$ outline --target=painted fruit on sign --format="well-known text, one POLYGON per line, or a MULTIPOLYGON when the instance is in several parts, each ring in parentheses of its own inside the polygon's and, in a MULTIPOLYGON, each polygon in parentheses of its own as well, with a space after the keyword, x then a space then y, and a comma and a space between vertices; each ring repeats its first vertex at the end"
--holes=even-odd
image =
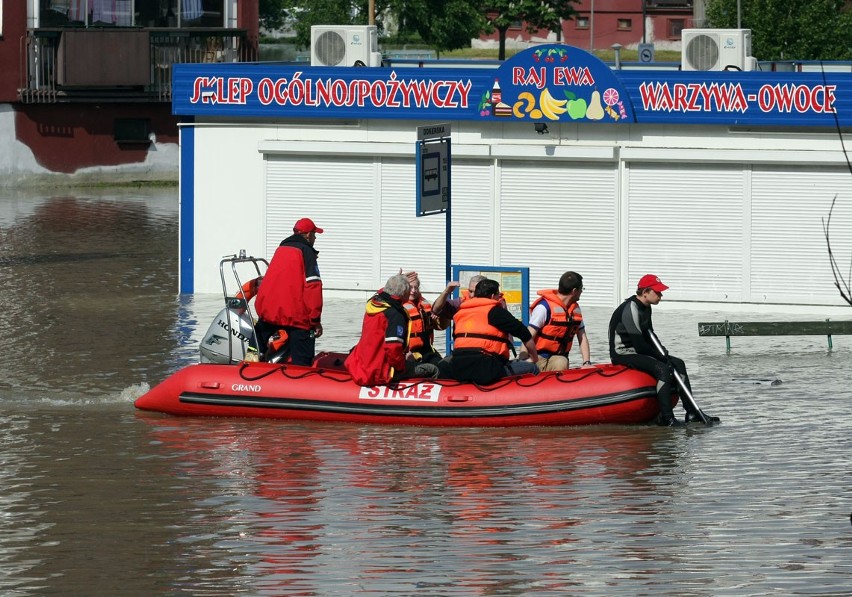
POLYGON ((604 116, 604 111, 601 102, 601 96, 599 91, 596 90, 592 92, 588 109, 586 113, 586 117, 591 120, 601 120, 604 116))
POLYGON ((567 101, 567 111, 570 117, 575 120, 583 118, 586 116, 587 106, 586 100, 582 98, 567 101))

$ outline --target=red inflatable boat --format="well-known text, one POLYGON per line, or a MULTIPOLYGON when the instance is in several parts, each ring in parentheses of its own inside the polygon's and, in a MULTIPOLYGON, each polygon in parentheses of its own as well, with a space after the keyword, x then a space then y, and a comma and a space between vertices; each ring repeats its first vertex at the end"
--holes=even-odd
POLYGON ((243 362, 236 364, 195 364, 178 371, 135 401, 137 409, 183 416, 249 417, 439 426, 500 426, 622 424, 648 423, 658 414, 654 379, 647 374, 620 366, 611 365, 507 378, 487 387, 447 380, 407 380, 394 386, 364 387, 356 385, 341 367, 343 354, 321 353, 312 367, 256 362, 243 362))

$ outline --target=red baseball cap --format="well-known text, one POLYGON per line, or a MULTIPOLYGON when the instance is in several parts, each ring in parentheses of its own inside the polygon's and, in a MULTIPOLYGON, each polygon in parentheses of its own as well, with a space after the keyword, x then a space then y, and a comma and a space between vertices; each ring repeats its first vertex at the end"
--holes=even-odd
POLYGON ((295 224, 293 228, 294 233, 304 234, 312 232, 323 233, 323 229, 316 226, 314 222, 309 218, 303 218, 298 220, 295 224))
POLYGON ((649 288, 658 292, 662 292, 669 289, 668 285, 663 284, 658 276, 651 274, 646 274, 638 281, 637 290, 649 288))

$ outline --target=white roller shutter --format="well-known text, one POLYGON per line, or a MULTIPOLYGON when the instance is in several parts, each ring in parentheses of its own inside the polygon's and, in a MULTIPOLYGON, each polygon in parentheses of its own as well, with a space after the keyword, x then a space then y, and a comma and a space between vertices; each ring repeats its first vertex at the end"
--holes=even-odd
POLYGON ((494 245, 494 230, 496 218, 494 203, 493 164, 492 160, 464 160, 452 159, 452 263, 468 265, 491 265, 495 264, 494 245))
MULTIPOLYGON (((413 162, 405 159, 368 157, 337 157, 332 162, 325 156, 268 156, 266 171, 266 257, 271 257, 281 240, 292 234, 293 223, 301 217, 311 217, 326 232, 318 237, 316 247, 320 252, 319 262, 325 288, 374 291, 400 268, 419 271, 424 291, 433 295, 439 293, 445 285, 445 267, 446 215, 416 217, 415 170, 413 162)), ((453 263, 493 265, 493 187, 490 160, 454 160, 452 167, 453 217, 453 263)))
POLYGON ((382 283, 401 268, 407 271, 418 271, 423 292, 440 292, 445 286, 445 237, 446 215, 440 214, 421 217, 416 217, 415 165, 411 159, 382 158, 381 189, 380 264, 382 283))
POLYGON ((531 295, 544 288, 555 288, 562 273, 573 269, 584 277, 584 304, 610 304, 616 300, 617 283, 616 270, 617 227, 616 204, 618 193, 616 165, 563 162, 503 161, 500 165, 500 184, 499 263, 507 265, 530 266, 531 295))
POLYGON ((844 168, 798 168, 761 166, 754 169, 752 184, 752 217, 751 290, 750 302, 820 304, 831 305, 844 304, 835 287, 822 226, 823 219, 827 218, 833 197, 837 196, 831 229, 831 245, 842 272, 848 277, 852 252, 852 188, 849 171, 844 168))
POLYGON ((669 287, 668 296, 677 300, 740 302, 745 294, 747 276, 744 270, 748 263, 747 222, 747 175, 742 165, 630 163, 628 168, 627 239, 628 288, 634 291, 636 281, 646 273, 658 274, 669 287))
POLYGON ((371 291, 377 288, 379 265, 379 195, 376 191, 377 168, 372 157, 366 158, 337 156, 333 161, 326 156, 267 156, 266 173, 266 245, 267 257, 271 257, 281 240, 291 235, 293 225, 299 218, 310 217, 325 232, 318 236, 315 247, 320 253, 318 260, 324 287, 331 289, 351 289, 371 291))

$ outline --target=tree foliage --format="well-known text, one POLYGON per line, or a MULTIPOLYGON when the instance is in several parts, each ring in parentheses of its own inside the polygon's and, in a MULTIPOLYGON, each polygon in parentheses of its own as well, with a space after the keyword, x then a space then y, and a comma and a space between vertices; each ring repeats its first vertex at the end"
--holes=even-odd
POLYGON ((389 8, 395 14, 400 31, 417 33, 422 41, 430 45, 438 52, 451 50, 469 46, 471 38, 476 38, 489 26, 480 2, 476 0, 393 0, 389 8))
POLYGON ((295 33, 295 39, 297 46, 304 48, 310 47, 311 35, 311 26, 316 25, 338 25, 367 24, 366 5, 364 1, 364 12, 359 12, 362 3, 349 0, 290 0, 287 12, 287 22, 295 33))
POLYGON ((286 8, 290 3, 286 0, 259 0, 259 24, 261 28, 268 30, 276 30, 281 28, 285 25, 287 17, 287 12, 286 8))
MULTIPOLYGON (((852 60, 852 11, 845 0, 750 0, 740 3, 741 27, 752 30, 752 55, 760 60, 852 60)), ((737 0, 708 0, 706 4, 707 27, 718 28, 737 28, 737 0)))
POLYGON ((579 0, 491 0, 486 2, 486 12, 491 27, 499 32, 499 60, 505 60, 505 50, 506 32, 513 23, 520 22, 525 22, 527 31, 531 33, 541 29, 547 29, 551 31, 560 31, 562 19, 572 18, 577 12, 572 6, 579 0))

